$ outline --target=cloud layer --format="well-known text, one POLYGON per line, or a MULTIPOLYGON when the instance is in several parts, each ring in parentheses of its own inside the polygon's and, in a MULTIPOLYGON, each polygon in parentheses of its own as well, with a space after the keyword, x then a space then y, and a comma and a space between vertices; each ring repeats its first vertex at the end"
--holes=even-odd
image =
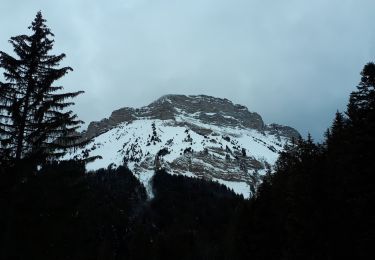
POLYGON ((350 92, 354 90, 359 80, 359 73, 365 63, 374 59, 375 47, 375 33, 372 22, 375 2, 370 0, 322 0, 312 1, 290 0, 286 1, 256 0, 197 0, 181 1, 174 0, 82 1, 70 0, 60 1, 30 0, 20 4, 13 0, 2 0, 0 49, 11 52, 10 45, 6 42, 11 36, 28 33, 27 28, 38 10, 42 11, 56 37, 55 51, 67 53, 64 65, 72 66, 75 70, 61 81, 66 90, 86 90, 85 94, 77 99, 75 109, 79 116, 87 122, 109 116, 112 110, 126 106, 144 106, 164 94, 205 94, 229 99, 261 114, 267 123, 275 122, 295 126, 304 136, 309 130, 318 141, 330 123, 336 110, 344 110, 350 92))

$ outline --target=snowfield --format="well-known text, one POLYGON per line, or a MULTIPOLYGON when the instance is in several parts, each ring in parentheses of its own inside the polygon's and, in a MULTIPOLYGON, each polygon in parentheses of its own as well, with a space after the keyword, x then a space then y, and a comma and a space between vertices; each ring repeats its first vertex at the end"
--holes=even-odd
POLYGON ((87 164, 87 170, 96 170, 100 168, 106 168, 110 165, 114 167, 122 165, 126 163, 135 175, 145 185, 149 198, 153 197, 152 190, 150 182, 156 167, 165 167, 170 174, 180 174, 190 177, 201 177, 224 184, 235 192, 248 198, 252 195, 250 177, 256 173, 259 177, 266 173, 266 165, 272 166, 278 158, 278 153, 287 142, 287 138, 273 135, 252 129, 221 127, 204 123, 191 116, 182 114, 174 120, 142 119, 121 123, 116 127, 96 137, 87 147, 68 154, 65 158, 82 158, 83 154, 88 151, 91 156, 99 156, 103 158, 87 164), (241 169, 235 165, 240 155, 260 163, 259 169, 241 169), (209 130, 210 134, 204 135, 193 130, 191 126, 209 130), (210 176, 200 175, 194 172, 194 168, 209 172, 210 176), (185 167, 171 167, 175 164, 185 167), (189 169, 188 164, 192 165, 189 169))
POLYGON ((127 165, 132 172, 143 184, 147 191, 149 198, 153 198, 151 181, 155 171, 164 168, 168 173, 181 175, 219 182, 246 198, 251 197, 260 183, 265 173, 271 170, 284 146, 294 138, 298 138, 299 134, 296 130, 290 127, 277 124, 265 125, 260 115, 254 112, 250 112, 245 106, 233 104, 230 100, 203 95, 165 95, 145 107, 137 108, 123 108, 113 111, 110 117, 96 122, 91 122, 83 134, 84 138, 93 139, 86 147, 66 155, 65 159, 79 158, 80 159, 98 155, 102 158, 87 164, 87 170, 127 165))

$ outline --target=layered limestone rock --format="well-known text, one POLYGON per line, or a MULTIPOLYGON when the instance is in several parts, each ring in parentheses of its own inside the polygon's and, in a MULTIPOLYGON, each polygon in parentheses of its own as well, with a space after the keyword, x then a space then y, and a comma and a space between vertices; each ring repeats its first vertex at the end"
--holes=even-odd
POLYGON ((79 157, 83 155, 102 156, 104 160, 98 160, 88 165, 88 168, 93 170, 110 165, 120 165, 125 163, 141 181, 145 182, 146 187, 155 169, 164 168, 171 174, 179 174, 221 182, 247 198, 253 193, 261 180, 261 176, 271 169, 283 147, 294 138, 299 138, 299 133, 293 128, 276 124, 265 125, 259 114, 249 111, 245 106, 233 104, 230 100, 201 95, 196 96, 174 95, 168 95, 160 98, 149 105, 138 109, 124 108, 114 111, 109 118, 96 122, 92 122, 84 134, 86 139, 93 139, 92 143, 84 149, 75 152, 71 157, 79 157))
POLYGON ((87 130, 84 134, 85 138, 89 139, 97 136, 111 129, 121 123, 126 122, 132 122, 133 120, 145 118, 149 119, 174 120, 181 114, 188 114, 197 119, 208 124, 220 126, 228 126, 255 129, 261 131, 272 131, 281 135, 289 135, 297 138, 300 134, 293 128, 276 124, 265 125, 260 115, 254 112, 250 112, 246 107, 238 104, 234 104, 227 99, 216 98, 204 95, 191 96, 181 95, 166 95, 147 106, 138 109, 130 108, 123 108, 113 111, 110 117, 102 120, 90 123, 87 130))

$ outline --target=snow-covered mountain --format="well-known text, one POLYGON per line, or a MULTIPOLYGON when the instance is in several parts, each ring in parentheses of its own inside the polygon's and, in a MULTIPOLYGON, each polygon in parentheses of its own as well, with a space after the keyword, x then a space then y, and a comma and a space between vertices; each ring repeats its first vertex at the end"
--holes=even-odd
POLYGON ((70 157, 100 156, 103 158, 87 164, 88 171, 110 166, 118 166, 126 163, 136 176, 143 182, 149 194, 152 198, 150 181, 154 173, 155 168, 166 168, 169 173, 197 177, 219 182, 227 186, 236 192, 248 197, 253 193, 267 169, 272 167, 284 145, 293 138, 299 138, 299 133, 291 127, 274 124, 266 125, 259 114, 250 112, 245 106, 234 104, 228 100, 201 95, 197 96, 173 95, 166 95, 147 106, 138 109, 130 108, 124 108, 114 111, 108 119, 90 123, 87 130, 83 134, 85 138, 94 139, 88 146, 68 155, 70 157))

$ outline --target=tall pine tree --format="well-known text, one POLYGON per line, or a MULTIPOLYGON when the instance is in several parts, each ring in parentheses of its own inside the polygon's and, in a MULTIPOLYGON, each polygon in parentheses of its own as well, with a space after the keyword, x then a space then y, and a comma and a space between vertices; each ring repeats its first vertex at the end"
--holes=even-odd
MULTIPOLYGON (((372 148, 375 144, 375 137, 373 133, 375 132, 375 64, 371 62, 365 65, 361 73, 361 80, 356 90, 351 93, 347 110, 349 130, 351 135, 355 136, 350 148, 357 151, 357 154, 363 154, 363 150, 372 150, 372 148)), ((372 153, 366 153, 366 156, 373 157, 372 153)))
POLYGON ((5 82, 0 82, 0 154, 3 161, 18 161, 24 159, 30 159, 35 162, 41 163, 49 159, 65 155, 66 149, 78 146, 79 135, 75 132, 82 122, 77 117, 68 107, 74 104, 68 100, 77 96, 84 91, 61 93, 63 86, 56 86, 54 83, 73 69, 69 67, 58 68, 66 54, 54 55, 49 53, 53 49, 54 35, 45 24, 46 20, 42 16, 41 12, 38 12, 30 27, 32 34, 12 37, 9 41, 12 45, 15 53, 18 57, 16 58, 0 50, 0 66, 4 71, 5 82))
POLYGON ((361 73, 361 81, 357 87, 357 91, 353 91, 350 96, 347 113, 352 124, 356 126, 361 126, 365 123, 367 124, 375 119, 375 63, 371 62, 365 65, 361 73))

